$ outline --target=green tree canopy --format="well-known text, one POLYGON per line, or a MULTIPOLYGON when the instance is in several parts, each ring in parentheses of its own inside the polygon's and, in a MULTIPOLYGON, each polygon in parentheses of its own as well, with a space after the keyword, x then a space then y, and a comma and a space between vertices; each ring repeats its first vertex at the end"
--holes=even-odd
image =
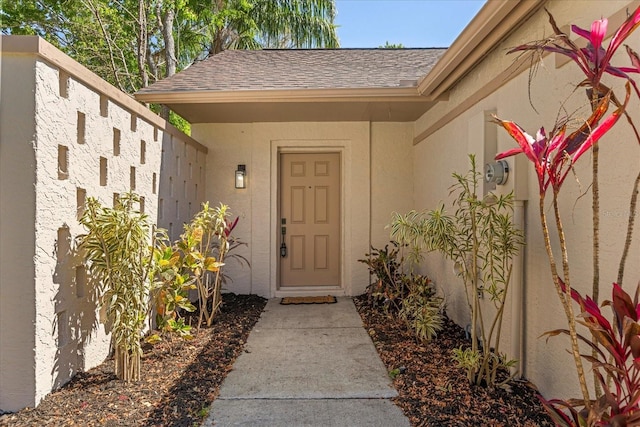
POLYGON ((389 43, 389 41, 386 41, 384 46, 379 46, 379 48, 394 49, 406 48, 405 47, 402 43, 394 44, 396 43, 389 43))
POLYGON ((197 60, 227 49, 259 49, 265 47, 301 48, 324 47, 339 47, 334 20, 336 12, 335 0, 11 0, 0 4, 0 16, 3 34, 29 34, 41 36, 115 86, 128 93, 132 93, 159 79, 170 76, 197 60))

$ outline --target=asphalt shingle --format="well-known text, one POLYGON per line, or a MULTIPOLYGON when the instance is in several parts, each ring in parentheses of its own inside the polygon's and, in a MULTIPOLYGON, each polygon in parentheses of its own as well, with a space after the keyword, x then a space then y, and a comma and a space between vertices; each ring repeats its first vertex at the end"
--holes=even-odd
POLYGON ((425 48, 421 49, 336 49, 236 50, 229 50, 196 63, 170 78, 159 81, 139 91, 138 94, 195 91, 285 90, 308 89, 338 89, 385 88, 411 85, 428 73, 446 49, 440 48, 425 48))

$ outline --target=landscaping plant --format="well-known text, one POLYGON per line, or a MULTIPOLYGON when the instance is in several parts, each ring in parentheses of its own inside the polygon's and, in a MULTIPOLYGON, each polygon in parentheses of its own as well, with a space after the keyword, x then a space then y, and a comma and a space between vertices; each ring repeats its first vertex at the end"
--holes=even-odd
MULTIPOLYGON (((597 107, 601 99, 606 96, 610 97, 611 103, 620 107, 620 103, 611 89, 603 83, 603 77, 607 75, 624 78, 634 87, 636 94, 640 95, 635 81, 631 79, 629 73, 638 73, 640 69, 640 58, 629 46, 625 46, 632 63, 632 67, 618 67, 611 64, 613 56, 640 23, 640 9, 638 7, 616 31, 606 49, 602 45, 607 33, 608 20, 603 18, 593 22, 590 31, 574 25, 570 28, 575 34, 587 41, 587 48, 581 48, 565 33, 559 29, 552 15, 547 12, 554 35, 544 40, 522 45, 512 49, 509 53, 525 51, 550 52, 561 54, 575 62, 586 78, 576 86, 584 87, 593 112, 597 107)), ((591 147, 592 169, 592 228, 593 234, 592 251, 593 261, 592 298, 597 303, 599 299, 600 285, 600 258, 599 254, 600 240, 599 148, 597 140, 591 147)), ((634 219, 637 208, 637 198, 640 185, 640 170, 634 182, 629 211, 630 211, 624 248, 619 264, 617 282, 622 285, 625 267, 631 244, 634 225, 634 219)), ((624 111, 625 115, 637 138, 640 143, 640 135, 630 116, 624 111)), ((596 394, 601 396, 601 390, 595 377, 596 394)), ((597 356, 594 350, 593 357, 597 356)))
POLYGON ((408 329, 412 331, 417 339, 421 341, 427 341, 435 337, 442 328, 443 324, 443 318, 442 311, 443 299, 436 295, 431 281, 426 277, 411 271, 405 273, 405 264, 400 245, 392 240, 392 249, 387 245, 382 249, 372 248, 366 259, 358 260, 368 266, 371 274, 377 279, 367 287, 368 302, 374 307, 381 307, 388 315, 397 317, 405 322, 408 329))
POLYGON ((617 121, 623 110, 623 105, 601 123, 596 125, 608 109, 609 95, 606 95, 586 123, 571 134, 567 135, 567 125, 555 126, 548 137, 543 127, 539 130, 535 137, 529 135, 515 123, 496 119, 518 143, 519 147, 497 155, 497 160, 523 152, 534 164, 539 186, 539 211, 545 245, 549 260, 553 281, 559 298, 563 306, 569 327, 573 355, 584 400, 589 407, 590 398, 578 343, 575 318, 569 291, 570 285, 570 271, 564 229, 558 202, 560 189, 574 163, 617 121), (559 273, 553 252, 546 210, 546 196, 548 188, 552 189, 552 203, 558 237, 560 244, 562 273, 559 273), (567 285, 567 292, 562 291, 561 281, 567 285))
MULTIPOLYGON (((207 201, 201 210, 190 223, 185 225, 185 231, 176 245, 181 254, 184 269, 189 272, 194 281, 198 294, 200 316, 198 326, 201 326, 203 322, 210 327, 220 307, 222 301, 221 294, 224 277, 220 268, 224 265, 225 258, 230 251, 243 244, 232 237, 232 233, 238 222, 238 218, 232 221, 228 219, 231 215, 228 205, 221 204, 215 208, 211 208, 207 201)), ((239 259, 244 260, 240 255, 235 256, 239 259)))
POLYGON ((152 267, 150 227, 147 216, 139 212, 135 207, 140 201, 138 195, 128 193, 121 196, 117 205, 112 208, 104 207, 94 198, 88 198, 85 211, 79 222, 88 230, 84 235, 79 236, 79 244, 91 275, 99 287, 111 331, 112 345, 115 351, 115 375, 125 381, 136 381, 140 379, 140 359, 143 353, 140 342, 148 309, 148 300, 152 267))
POLYGON ((443 327, 443 320, 442 311, 443 299, 435 295, 435 291, 431 280, 425 276, 414 274, 410 274, 408 282, 408 293, 402 302, 402 306, 398 314, 405 322, 419 340, 427 341, 437 336, 437 334, 443 327))
MULTIPOLYGON (((192 277, 184 269, 184 257, 170 242, 165 230, 160 229, 156 231, 155 244, 153 251, 153 258, 155 270, 153 275, 154 279, 152 289, 152 303, 155 313, 156 327, 162 331, 174 333, 186 339, 192 338, 190 332, 191 326, 184 323, 184 319, 180 315, 180 309, 191 313, 196 309, 189 298, 189 291, 197 288, 192 277)), ((155 342, 161 339, 159 335, 153 334, 147 340, 151 342, 155 342)))
MULTIPOLYGON (((626 111, 632 86, 640 97, 635 81, 627 73, 638 72, 640 61, 631 48, 627 47, 633 67, 614 67, 611 63, 612 56, 625 40, 640 24, 640 8, 637 8, 615 33, 606 50, 601 46, 607 31, 607 19, 595 20, 590 32, 573 25, 572 31, 588 41, 587 48, 580 48, 559 30, 551 14, 549 18, 555 34, 551 39, 517 47, 514 51, 538 50, 560 53, 572 59, 586 76, 577 86, 587 88, 593 113, 579 129, 566 136, 568 119, 555 124, 548 137, 542 127, 534 138, 514 123, 496 119, 518 143, 519 147, 497 155, 497 159, 521 153, 533 162, 539 185, 539 208, 544 239, 556 291, 563 306, 569 327, 565 332, 570 336, 573 356, 582 393, 582 399, 563 402, 556 400, 548 402, 547 407, 558 423, 564 425, 627 425, 637 417, 639 391, 635 389, 627 395, 620 386, 621 378, 635 378, 636 384, 639 378, 629 371, 631 367, 622 356, 625 347, 610 347, 616 342, 615 329, 607 330, 606 320, 598 308, 597 299, 600 280, 598 270, 598 193, 593 193, 594 237, 594 263, 593 298, 584 299, 571 288, 568 253, 558 201, 560 190, 565 179, 575 163, 585 153, 592 149, 594 162, 593 169, 594 186, 597 190, 597 143, 614 125, 622 114, 626 115, 639 141, 638 133, 626 111), (546 195, 551 188, 551 198, 562 262, 562 272, 559 272, 553 252, 546 210, 546 195), (604 73, 627 79, 625 100, 621 103, 609 88, 601 83, 601 79, 604 73), (571 299, 580 302, 583 317, 588 320, 579 322, 587 326, 593 333, 590 340, 578 334, 571 299), (595 400, 591 399, 582 362, 583 357, 594 367, 596 387, 595 400), (591 356, 581 356, 578 343, 580 339, 588 343, 593 351, 591 356), (614 364, 607 362, 600 344, 613 356, 614 364), (604 118, 611 103, 618 108, 612 114, 604 118), (571 418, 562 413, 562 409, 570 410, 571 418), (617 384, 613 390, 609 386, 609 380, 617 384), (603 377, 602 370, 607 373, 608 381, 603 377)), ((623 253, 619 265, 618 280, 621 284, 632 237, 640 173, 634 182, 629 211, 629 219, 623 253)), ((637 316, 621 317, 617 307, 614 311, 618 327, 628 341, 637 345, 637 340, 629 337, 638 334, 637 316)), ((614 301, 626 301, 621 288, 614 284, 614 301)))
POLYGON ((397 242, 391 241, 392 248, 387 244, 384 248, 380 249, 372 247, 370 253, 366 254, 367 258, 358 260, 368 266, 371 275, 375 276, 375 281, 368 286, 366 291, 369 302, 372 306, 381 306, 388 313, 396 314, 401 310, 402 302, 408 293, 407 281, 403 279, 403 274, 401 266, 403 259, 398 259, 400 252, 397 242))
MULTIPOLYGON (((230 214, 228 206, 222 204, 216 208, 211 208, 207 202, 202 204, 202 210, 196 214, 190 223, 185 224, 183 233, 177 241, 171 244, 165 230, 160 229, 155 232, 155 246, 153 250, 154 268, 152 294, 153 308, 155 313, 156 327, 163 332, 173 333, 187 339, 191 338, 191 325, 185 323, 180 311, 194 312, 196 308, 190 299, 190 291, 197 290, 199 311, 198 328, 204 323, 210 327, 221 304, 221 293, 223 284, 227 278, 222 271, 224 260, 232 258, 249 264, 246 259, 238 254, 232 253, 237 247, 244 244, 231 235, 238 222, 238 217, 233 221, 228 220, 230 214)), ((152 343, 161 340, 160 334, 153 334, 147 340, 152 343)))
POLYGON ((510 367, 513 363, 500 353, 500 342, 504 309, 509 286, 514 258, 523 243, 522 233, 511 222, 513 194, 496 196, 492 194, 484 198, 477 197, 481 174, 476 170, 475 157, 470 155, 470 170, 464 175, 454 173, 455 183, 450 190, 455 196, 454 205, 456 210, 453 216, 446 213, 443 207, 427 212, 412 211, 404 215, 396 213, 391 224, 391 236, 401 244, 409 245, 415 261, 421 259, 424 251, 438 251, 454 262, 456 269, 463 281, 471 318, 471 349, 458 349, 454 356, 461 366, 466 369, 469 383, 484 384, 491 388, 499 385, 498 376, 500 369, 510 367), (486 294, 496 310, 493 318, 485 320, 485 314, 481 300, 486 294))
MULTIPOLYGON (((613 323, 608 321, 595 301, 589 297, 583 298, 576 290, 571 290, 571 296, 580 306, 582 313, 580 323, 589 329, 594 339, 586 338, 578 333, 578 338, 589 345, 596 353, 596 357, 583 355, 586 360, 592 363, 597 380, 604 393, 592 403, 588 410, 577 411, 574 406, 583 407, 581 402, 577 405, 559 400, 542 401, 545 407, 558 426, 579 426, 588 425, 627 426, 640 425, 640 322, 640 304, 638 300, 640 285, 636 288, 634 300, 615 282, 612 289, 612 301, 603 301, 602 306, 610 306, 613 313, 613 323), (569 410, 567 414, 562 409, 569 410)), ((568 330, 560 329, 546 333, 549 337, 562 333, 569 334, 568 330)), ((569 290, 562 282, 563 291, 569 290)))

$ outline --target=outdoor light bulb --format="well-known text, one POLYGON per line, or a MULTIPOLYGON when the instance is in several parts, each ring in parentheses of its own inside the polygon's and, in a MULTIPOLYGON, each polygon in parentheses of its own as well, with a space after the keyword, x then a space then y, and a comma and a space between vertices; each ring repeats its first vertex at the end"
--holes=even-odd
POLYGON ((243 189, 246 188, 246 169, 245 165, 238 165, 238 169, 235 172, 235 188, 239 189, 243 189))

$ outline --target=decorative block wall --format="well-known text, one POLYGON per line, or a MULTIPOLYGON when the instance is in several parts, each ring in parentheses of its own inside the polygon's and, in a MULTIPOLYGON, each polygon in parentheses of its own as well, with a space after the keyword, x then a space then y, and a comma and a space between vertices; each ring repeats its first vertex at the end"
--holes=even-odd
POLYGON ((141 197, 141 210, 160 226, 172 230, 172 237, 180 234, 182 226, 199 207, 204 193, 204 175, 206 148, 174 128, 142 105, 103 81, 38 37, 3 36, 0 111, 0 203, 2 207, 0 227, 0 409, 11 411, 36 404, 48 393, 68 381, 75 373, 99 365, 109 354, 109 337, 97 306, 97 296, 75 244, 76 237, 85 231, 78 221, 87 197, 95 197, 104 205, 113 206, 122 192, 133 191, 141 197))
POLYGON ((161 163, 161 172, 159 176, 158 225, 166 229, 172 241, 178 239, 183 230, 183 224, 189 222, 195 213, 199 212, 204 196, 204 189, 206 165, 206 151, 202 150, 202 146, 192 140, 173 135, 167 135, 163 145, 161 163))

